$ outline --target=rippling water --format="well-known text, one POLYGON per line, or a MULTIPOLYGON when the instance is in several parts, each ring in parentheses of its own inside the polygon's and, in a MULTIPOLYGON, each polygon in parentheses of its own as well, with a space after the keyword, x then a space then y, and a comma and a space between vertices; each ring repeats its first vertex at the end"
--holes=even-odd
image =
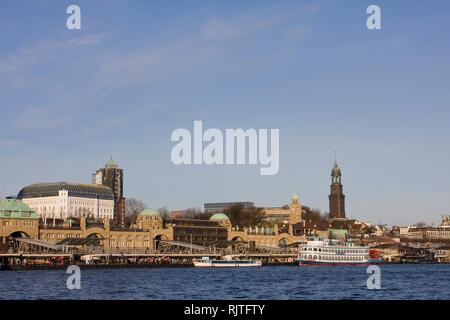
POLYGON ((366 284, 367 278, 371 275, 366 273, 366 267, 357 266, 327 267, 276 267, 215 269, 198 268, 108 269, 89 269, 81 271, 81 290, 68 290, 65 283, 69 275, 64 270, 36 271, 0 271, 0 299, 258 299, 446 299, 450 299, 450 265, 381 265, 381 290, 368 290, 366 284))

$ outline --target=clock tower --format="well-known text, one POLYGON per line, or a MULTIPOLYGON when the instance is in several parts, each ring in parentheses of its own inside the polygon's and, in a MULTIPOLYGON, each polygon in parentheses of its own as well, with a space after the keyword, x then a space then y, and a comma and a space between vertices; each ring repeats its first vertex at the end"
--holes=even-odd
POLYGON ((342 220, 346 220, 345 215, 345 196, 343 193, 343 188, 341 180, 341 175, 342 177, 341 171, 337 163, 336 158, 333 169, 332 167, 331 178, 331 184, 330 189, 331 189, 329 197, 329 220, 331 221, 342 220))

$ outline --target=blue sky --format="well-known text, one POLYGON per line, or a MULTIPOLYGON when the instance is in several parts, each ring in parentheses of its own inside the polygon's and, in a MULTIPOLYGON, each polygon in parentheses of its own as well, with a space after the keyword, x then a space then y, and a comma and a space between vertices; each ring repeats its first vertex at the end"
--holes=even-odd
POLYGON ((237 1, 1 1, 0 5, 0 92, 1 102, 0 151, 0 196, 15 194, 24 186, 39 181, 90 182, 91 174, 113 156, 125 173, 125 195, 142 200, 150 207, 168 206, 171 210, 202 206, 204 202, 227 201, 253 201, 261 207, 287 204, 295 191, 303 204, 327 212, 331 168, 335 149, 342 170, 347 216, 374 223, 405 225, 421 221, 440 223, 440 215, 450 212, 450 41, 450 3, 446 1, 237 1), (202 120, 204 128, 276 128, 280 129, 280 170, 276 176, 259 176, 259 166, 174 166, 170 159, 172 130, 179 128, 193 129, 193 120, 202 120), (382 30, 367 30, 366 9, 371 3, 381 6, 382 30), (81 6, 82 30, 68 30, 66 9, 71 3, 81 6))

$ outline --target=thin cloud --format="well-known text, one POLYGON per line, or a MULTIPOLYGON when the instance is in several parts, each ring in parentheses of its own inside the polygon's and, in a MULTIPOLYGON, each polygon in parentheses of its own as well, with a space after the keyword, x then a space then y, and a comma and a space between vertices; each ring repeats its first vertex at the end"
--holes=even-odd
POLYGON ((41 63, 54 57, 60 54, 60 50, 65 50, 77 47, 95 45, 101 42, 105 36, 101 35, 91 35, 83 38, 73 38, 65 40, 42 43, 25 48, 13 53, 8 54, 0 59, 0 82, 12 87, 21 87, 33 81, 28 79, 27 75, 31 72, 33 67, 37 66, 41 63))
POLYGON ((63 126, 69 122, 69 117, 66 115, 58 115, 53 108, 33 107, 26 110, 19 118, 15 123, 15 127, 21 129, 37 129, 41 130, 46 129, 51 129, 57 127, 63 126))
MULTIPOLYGON (((257 33, 278 28, 283 32, 282 28, 293 22, 297 17, 313 15, 320 10, 322 6, 315 5, 277 8, 278 10, 266 10, 250 14, 242 14, 226 19, 212 18, 205 21, 197 32, 190 37, 174 42, 151 46, 142 50, 129 53, 112 54, 102 60, 99 69, 90 86, 92 94, 101 94, 106 96, 110 93, 122 87, 134 84, 150 83, 175 74, 179 74, 187 70, 192 70, 207 63, 224 57, 224 47, 227 41, 237 41, 257 33)), ((301 26, 296 30, 292 30, 297 37, 302 36, 311 31, 311 27, 301 26)))

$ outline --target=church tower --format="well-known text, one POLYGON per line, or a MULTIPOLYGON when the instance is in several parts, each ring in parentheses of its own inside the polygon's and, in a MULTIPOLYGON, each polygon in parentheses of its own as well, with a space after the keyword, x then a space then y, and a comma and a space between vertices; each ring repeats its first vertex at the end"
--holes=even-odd
POLYGON ((329 221, 341 220, 345 220, 345 196, 343 193, 343 188, 341 180, 341 171, 335 158, 335 163, 331 173, 331 184, 330 189, 331 189, 329 197, 329 221))

